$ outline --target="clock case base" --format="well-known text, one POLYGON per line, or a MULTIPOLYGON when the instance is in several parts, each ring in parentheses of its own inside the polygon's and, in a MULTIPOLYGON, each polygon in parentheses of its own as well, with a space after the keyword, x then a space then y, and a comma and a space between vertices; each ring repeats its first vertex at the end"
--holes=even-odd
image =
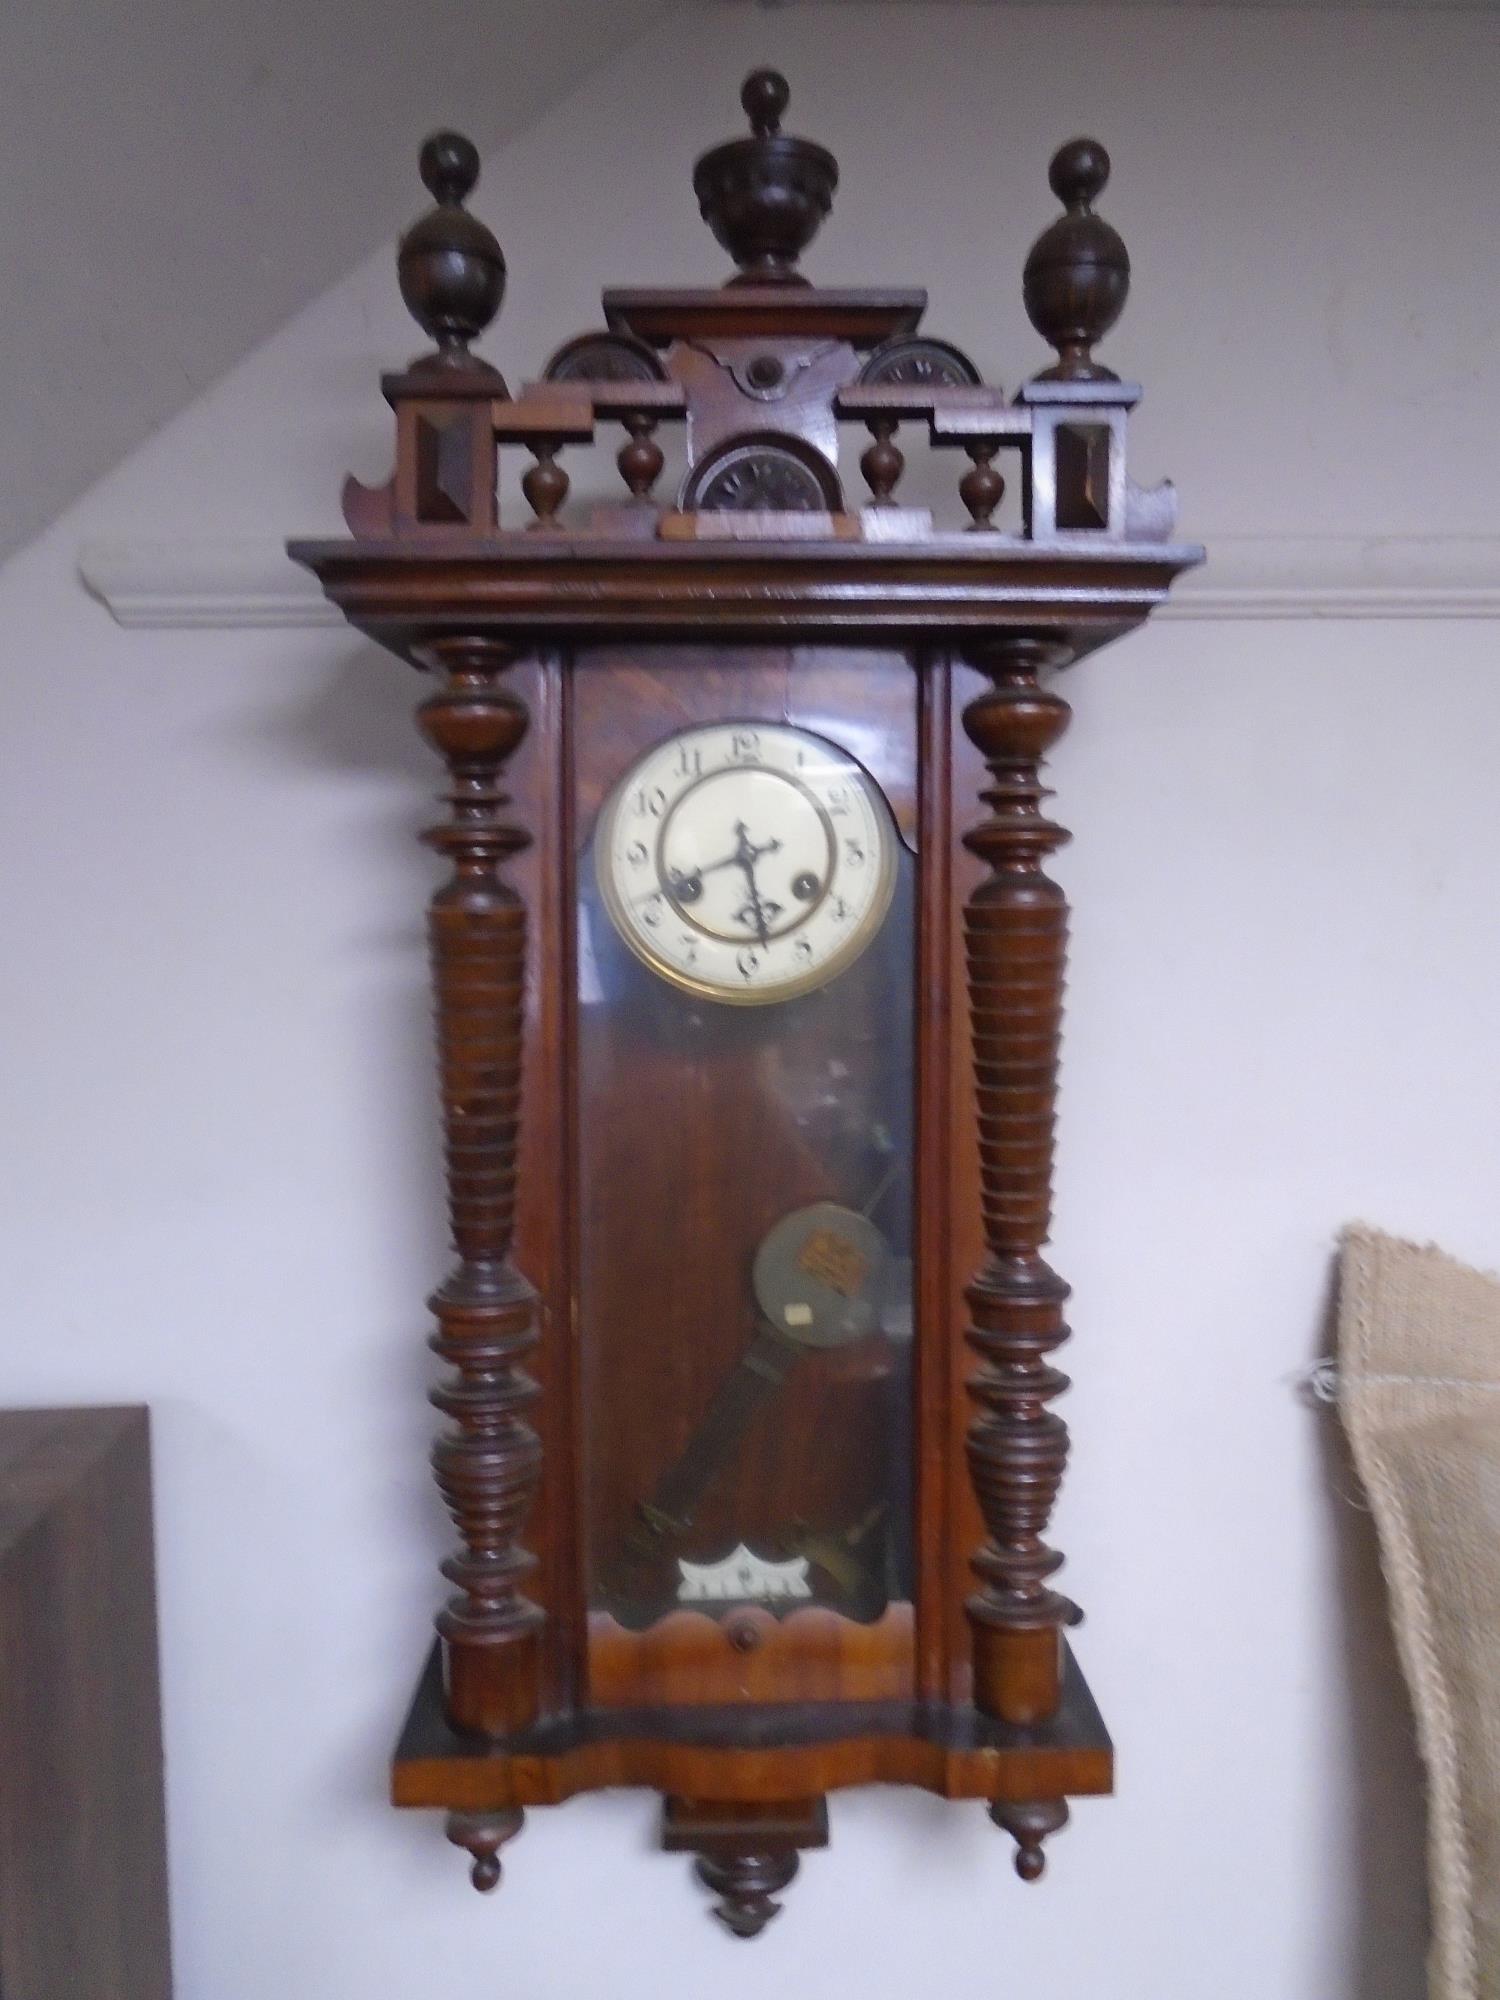
POLYGON ((663 1847, 699 1855, 698 1875, 720 1898, 716 1912, 735 1936, 755 1936, 776 1912, 774 1893, 792 1880, 799 1849, 827 1844, 825 1791, 874 1782, 914 1785, 945 1798, 985 1800, 996 1823, 1017 1838, 1017 1871, 1028 1882, 1042 1875, 1042 1841, 1066 1822, 1068 1797, 1106 1795, 1113 1789, 1113 1745, 1072 1649, 1064 1647, 1063 1699, 1054 1717, 1033 1728, 1010 1726, 968 1707, 920 1701, 586 1710, 551 1717, 502 1740, 487 1740, 455 1729, 445 1711, 440 1648, 434 1645, 419 1682, 392 1760, 391 1796, 397 1807, 446 1810, 450 1837, 473 1854, 475 1887, 488 1890, 499 1881, 496 1849, 520 1829, 523 1808, 558 1804, 580 1792, 627 1787, 653 1788, 664 1794, 663 1847))

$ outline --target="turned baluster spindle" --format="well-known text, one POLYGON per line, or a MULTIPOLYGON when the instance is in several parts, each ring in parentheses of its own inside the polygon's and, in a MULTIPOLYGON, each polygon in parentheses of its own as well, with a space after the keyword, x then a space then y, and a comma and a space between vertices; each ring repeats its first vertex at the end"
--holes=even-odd
POLYGON ((509 648, 484 636, 452 636, 431 641, 419 656, 444 682, 419 708, 419 726, 448 766, 450 817, 423 837, 451 862, 451 873, 432 898, 429 915, 450 1222, 457 1264, 429 1302, 439 1324, 430 1344, 452 1372, 431 1394, 450 1422, 432 1450, 435 1476, 462 1542, 441 1568, 457 1591, 439 1615, 450 1717, 461 1728, 496 1737, 523 1726, 536 1716, 540 1611, 520 1589, 536 1561, 519 1543, 541 1476, 541 1444, 524 1416, 539 1391, 522 1364, 537 1340, 535 1295, 512 1263, 523 1023, 525 910, 500 869, 528 841, 505 817, 504 766, 527 731, 526 705, 500 684, 514 657, 509 648))
POLYGON ((894 441, 898 427, 898 418, 880 413, 866 419, 873 440, 860 459, 861 470, 871 492, 873 506, 886 507, 894 505, 893 494, 905 468, 905 455, 894 441))
POLYGON ((967 1436, 968 1463, 988 1537, 971 1562, 980 1587, 966 1605, 973 1633, 975 1698, 979 1708, 1017 1725, 1035 1724, 1055 1712, 1061 1692, 1061 1627, 1074 1608, 1047 1584, 1062 1559, 1044 1539, 1067 1459, 1067 1427, 1047 1405, 1068 1386, 1048 1357, 1068 1336, 1062 1313, 1069 1289, 1040 1255, 1049 1232, 1054 1112, 1065 961, 1067 906, 1062 890, 1044 873, 1045 858, 1069 837, 1042 812, 1041 761, 1065 730, 1071 712, 1061 696, 1039 685, 1038 671, 1067 659, 1063 649, 1044 639, 1020 636, 996 642, 975 660, 994 684, 965 710, 964 725, 985 759, 991 778, 983 794, 990 815, 965 838, 990 871, 967 902, 965 928, 975 1068, 986 1261, 966 1291, 971 1317, 967 1338, 979 1362, 968 1386, 977 1411, 967 1436))
POLYGON ((521 482, 523 492, 536 517, 529 525, 533 529, 547 530, 559 525, 556 518, 569 490, 570 482, 568 474, 555 460, 563 440, 544 437, 536 439, 531 446, 536 461, 523 476, 521 482))
POLYGON ((633 499, 646 502, 664 466, 664 454, 654 438, 656 420, 646 412, 629 412, 621 419, 628 436, 617 455, 617 466, 633 499))
POLYGON ((965 450, 972 463, 960 482, 960 497, 971 517, 969 532, 991 530, 992 518, 1004 495, 1005 480, 992 464, 1000 442, 995 439, 976 439, 966 444, 965 450))

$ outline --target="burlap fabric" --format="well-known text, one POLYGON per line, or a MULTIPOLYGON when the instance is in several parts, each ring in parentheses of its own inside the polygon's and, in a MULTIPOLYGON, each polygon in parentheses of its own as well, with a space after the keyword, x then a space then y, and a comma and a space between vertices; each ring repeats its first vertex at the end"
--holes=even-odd
POLYGON ((1339 1307, 1339 1405, 1376 1520, 1400 1656, 1411 1690, 1429 1786, 1429 1856, 1434 1933, 1428 1966, 1432 2000, 1500 2000, 1500 1281, 1458 1264, 1435 1248, 1404 1243, 1360 1227, 1344 1238, 1339 1307))

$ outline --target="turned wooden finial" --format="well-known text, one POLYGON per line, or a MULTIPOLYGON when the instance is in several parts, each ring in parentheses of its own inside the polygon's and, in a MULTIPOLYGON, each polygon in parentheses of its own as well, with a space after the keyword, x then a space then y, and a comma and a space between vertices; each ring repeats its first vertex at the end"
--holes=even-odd
POLYGON ((718 1897, 713 1913, 733 1936, 746 1940, 756 1938, 782 1909, 776 1895, 788 1886, 798 1871, 799 1859, 794 1849, 779 1851, 750 1850, 726 1856, 701 1856, 695 1865, 700 1881, 718 1897))
POLYGON ((446 1836, 451 1843, 466 1850, 472 1858, 470 1878, 475 1889, 483 1894, 492 1892, 501 1883, 503 1871, 498 1857, 501 1846, 521 1831, 525 1816, 520 1809, 512 1808, 488 1812, 449 1812, 446 1822, 446 1836))
POLYGON ((1022 1882, 1033 1883, 1040 1880, 1046 1869, 1045 1841, 1068 1824, 1070 1813, 1066 1799, 1035 1802, 995 1802, 988 1809, 995 1824, 1012 1835, 1017 1844, 1014 1867, 1022 1882))
POLYGON ((1024 303, 1032 324, 1058 352, 1058 360, 1035 380, 1115 380, 1113 371, 1092 359, 1092 347, 1116 322, 1125 306, 1130 280, 1129 256, 1120 235, 1091 206, 1108 182, 1111 162, 1103 145, 1090 138, 1075 138, 1057 150, 1049 167, 1049 183, 1066 210, 1036 241, 1027 257, 1024 274, 1024 303))
POLYGON ((758 69, 748 75, 741 91, 741 104, 751 124, 752 133, 757 137, 779 135, 781 118, 789 103, 789 86, 784 76, 772 69, 758 69))
POLYGON ((796 262, 829 212, 838 177, 837 161, 827 149, 809 140, 783 135, 780 122, 789 100, 789 85, 777 71, 765 69, 752 72, 742 88, 741 103, 751 124, 751 136, 726 142, 701 156, 694 169, 694 187, 704 219, 741 269, 731 283, 806 282, 795 270, 796 262))
POLYGON ((506 266, 499 243, 488 227, 462 207, 478 180, 480 164, 477 148, 464 134, 443 130, 429 136, 420 150, 419 171, 436 204, 403 235, 398 250, 398 277, 403 300, 415 320, 436 342, 436 350, 413 365, 419 367, 442 366, 488 369, 488 365, 470 353, 469 344, 495 319, 505 292, 506 266))

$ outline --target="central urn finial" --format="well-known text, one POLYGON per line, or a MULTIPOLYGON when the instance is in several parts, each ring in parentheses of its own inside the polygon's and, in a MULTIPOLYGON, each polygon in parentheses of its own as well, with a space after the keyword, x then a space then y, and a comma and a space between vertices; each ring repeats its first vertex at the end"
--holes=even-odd
POLYGON ((746 80, 740 96, 753 136, 726 142, 701 155, 694 169, 694 187, 704 219, 741 269, 731 284, 808 282, 794 269, 798 259, 829 212, 838 177, 837 161, 827 149, 811 141, 782 134, 779 124, 790 97, 786 79, 774 70, 756 70, 746 80))

